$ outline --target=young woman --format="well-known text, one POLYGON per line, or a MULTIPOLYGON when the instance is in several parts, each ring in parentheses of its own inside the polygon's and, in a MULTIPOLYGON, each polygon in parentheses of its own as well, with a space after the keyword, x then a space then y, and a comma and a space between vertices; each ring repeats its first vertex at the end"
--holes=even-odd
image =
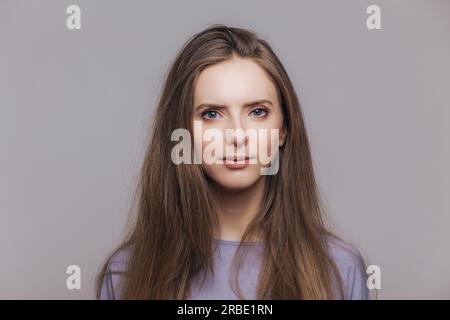
POLYGON ((326 229, 323 222, 318 189, 315 181, 308 139, 297 95, 285 69, 267 42, 248 30, 215 25, 192 37, 177 56, 168 74, 154 119, 151 138, 145 157, 136 191, 137 217, 125 240, 107 259, 97 279, 97 298, 104 299, 368 299, 364 259, 355 247, 341 240, 326 229), (223 149, 215 148, 213 153, 225 163, 173 163, 173 151, 178 142, 171 139, 173 131, 182 127, 193 135, 192 155, 212 143, 202 135, 210 128, 223 133, 223 147, 232 150, 231 157, 222 157, 223 149), (263 174, 261 169, 269 166, 261 161, 260 148, 257 153, 248 148, 252 139, 245 133, 247 129, 276 131, 279 135, 258 141, 266 148, 276 147, 276 153, 269 152, 272 161, 278 160, 278 167, 273 174, 263 174), (239 154, 245 159, 243 164, 236 163, 239 154), (226 129, 235 129, 234 134, 226 136, 226 129))

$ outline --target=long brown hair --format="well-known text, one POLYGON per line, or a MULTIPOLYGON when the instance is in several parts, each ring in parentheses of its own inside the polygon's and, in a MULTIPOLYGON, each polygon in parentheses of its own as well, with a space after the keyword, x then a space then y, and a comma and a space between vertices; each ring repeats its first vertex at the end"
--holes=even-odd
MULTIPOLYGON (((127 247, 133 247, 121 282, 121 299, 189 299, 192 280, 202 272, 204 276, 213 271, 213 237, 220 228, 215 210, 209 183, 200 165, 184 164, 176 165, 169 159, 175 142, 171 142, 171 133, 178 128, 185 128, 192 132, 192 108, 194 87, 199 73, 207 67, 225 61, 235 55, 244 58, 250 58, 266 71, 277 88, 287 133, 285 144, 280 150, 278 174, 266 176, 264 200, 259 213, 249 225, 240 241, 246 241, 258 230, 264 230, 264 253, 257 290, 257 299, 331 299, 343 297, 343 286, 337 267, 330 255, 326 239, 332 235, 324 225, 319 194, 314 175, 310 148, 299 101, 293 86, 282 64, 266 41, 258 37, 253 31, 221 25, 213 25, 189 39, 175 59, 167 75, 153 121, 149 143, 140 173, 135 194, 137 217, 124 241, 108 258, 97 278, 97 298, 100 291, 110 258, 119 251, 127 247), (332 282, 337 280, 338 296, 333 293, 332 282)), ((234 281, 233 288, 240 298, 244 297, 234 281)))

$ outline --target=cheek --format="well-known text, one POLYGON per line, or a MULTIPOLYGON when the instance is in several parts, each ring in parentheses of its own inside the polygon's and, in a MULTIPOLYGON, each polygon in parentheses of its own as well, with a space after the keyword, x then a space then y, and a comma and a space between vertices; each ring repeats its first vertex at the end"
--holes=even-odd
POLYGON ((282 132, 281 133, 282 127, 282 118, 279 114, 279 116, 277 116, 267 133, 267 150, 269 155, 272 155, 272 148, 275 152, 279 147, 280 143, 280 139, 282 132))
POLYGON ((205 135, 204 136, 205 130, 194 137, 193 142, 197 154, 202 160, 202 162, 207 162, 207 164, 211 164, 218 157, 224 153, 221 149, 223 149, 225 144, 222 137, 221 133, 217 132, 212 133, 210 132, 205 135))
POLYGON ((204 136, 205 128, 203 125, 199 126, 194 126, 194 130, 192 139, 195 150, 195 152, 199 158, 203 161, 203 153, 205 149, 210 143, 210 141, 208 141, 204 140, 204 136))
POLYGON ((281 132, 278 128, 268 128, 258 133, 258 145, 257 143, 258 151, 257 149, 259 159, 263 159, 266 156, 270 157, 279 147, 280 142, 279 139, 281 132))
POLYGON ((272 154, 272 150, 275 151, 279 148, 279 142, 280 144, 279 138, 281 133, 279 128, 275 130, 273 130, 271 134, 270 133, 268 149, 270 153, 271 154, 272 154))

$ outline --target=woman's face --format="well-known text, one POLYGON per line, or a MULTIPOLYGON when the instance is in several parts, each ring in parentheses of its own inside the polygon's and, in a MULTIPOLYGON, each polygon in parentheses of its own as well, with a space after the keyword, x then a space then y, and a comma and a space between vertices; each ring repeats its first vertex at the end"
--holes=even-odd
POLYGON ((261 167, 270 167, 266 160, 262 161, 262 151, 267 156, 271 156, 271 146, 283 145, 285 138, 285 131, 283 127, 283 116, 276 88, 267 74, 259 65, 249 58, 240 58, 235 56, 231 59, 209 67, 202 71, 197 78, 194 94, 194 108, 193 112, 194 128, 194 141, 196 150, 202 150, 201 165, 207 176, 216 184, 223 188, 233 190, 249 188, 261 178, 261 167), (221 146, 212 140, 208 140, 204 134, 208 129, 216 129, 215 133, 220 133, 221 146), (205 156, 205 149, 216 161, 221 159, 222 163, 207 163, 205 156), (244 157, 250 158, 243 164, 233 163, 233 158, 240 159, 244 157), (276 128, 280 136, 272 135, 276 128), (227 129, 232 129, 234 134, 226 133, 227 129), (256 131, 256 135, 247 133, 256 131))

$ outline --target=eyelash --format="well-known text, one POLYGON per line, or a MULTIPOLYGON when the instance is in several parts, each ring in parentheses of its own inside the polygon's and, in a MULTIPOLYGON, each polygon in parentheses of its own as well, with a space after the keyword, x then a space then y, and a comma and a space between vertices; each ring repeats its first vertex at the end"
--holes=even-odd
MULTIPOLYGON (((257 118, 262 118, 266 116, 269 112, 269 110, 267 108, 263 107, 257 107, 251 111, 251 113, 255 111, 256 110, 261 110, 265 113, 262 115, 254 116, 257 118)), ((212 120, 217 118, 209 118, 205 117, 205 115, 211 112, 219 113, 219 112, 213 109, 210 109, 205 111, 201 114, 203 118, 205 118, 207 120, 212 120)))

